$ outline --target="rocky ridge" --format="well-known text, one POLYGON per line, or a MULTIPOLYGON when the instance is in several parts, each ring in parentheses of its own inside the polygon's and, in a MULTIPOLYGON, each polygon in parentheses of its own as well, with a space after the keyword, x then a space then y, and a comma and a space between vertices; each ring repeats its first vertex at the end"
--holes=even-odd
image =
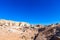
POLYGON ((0 40, 60 40, 60 24, 56 23, 58 24, 53 24, 45 26, 46 25, 32 25, 28 23, 24 22, 18 22, 7 20, 0 20, 0 40))

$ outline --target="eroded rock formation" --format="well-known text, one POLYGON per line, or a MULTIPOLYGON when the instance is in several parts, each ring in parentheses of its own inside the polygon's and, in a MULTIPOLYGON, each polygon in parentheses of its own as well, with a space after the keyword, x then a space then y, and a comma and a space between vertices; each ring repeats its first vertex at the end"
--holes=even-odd
POLYGON ((0 20, 0 40, 60 40, 60 24, 54 24, 46 26, 40 25, 32 25, 28 23, 24 22, 18 22, 7 20, 0 20))

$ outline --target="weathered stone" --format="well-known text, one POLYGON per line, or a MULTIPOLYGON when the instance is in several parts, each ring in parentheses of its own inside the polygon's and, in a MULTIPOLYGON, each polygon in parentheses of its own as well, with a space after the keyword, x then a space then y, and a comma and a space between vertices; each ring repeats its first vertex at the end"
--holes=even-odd
POLYGON ((49 26, 37 25, 32 25, 28 23, 24 22, 18 22, 7 20, 0 20, 0 40, 60 40, 60 24, 54 25, 56 24, 47 25, 49 26))

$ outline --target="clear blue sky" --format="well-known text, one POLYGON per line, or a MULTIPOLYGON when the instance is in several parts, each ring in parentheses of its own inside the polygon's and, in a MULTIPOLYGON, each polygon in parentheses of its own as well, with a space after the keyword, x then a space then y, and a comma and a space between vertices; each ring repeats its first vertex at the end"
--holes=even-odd
POLYGON ((28 22, 32 24, 49 24, 59 22, 60 24, 60 0, 0 0, 0 19, 5 19, 17 21, 21 21, 28 22))

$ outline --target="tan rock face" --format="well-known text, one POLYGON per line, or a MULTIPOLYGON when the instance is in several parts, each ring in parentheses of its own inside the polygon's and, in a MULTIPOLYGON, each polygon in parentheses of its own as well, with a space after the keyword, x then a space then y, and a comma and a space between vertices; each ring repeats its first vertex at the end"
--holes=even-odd
POLYGON ((60 40, 60 24, 56 25, 52 24, 54 25, 42 26, 44 25, 33 25, 33 26, 28 23, 24 22, 16 22, 8 20, 0 20, 0 40, 60 40))
POLYGON ((4 20, 0 20, 0 40, 33 40, 35 35, 36 32, 37 34, 37 31, 29 27, 30 25, 30 24, 23 22, 16 22, 4 20))

